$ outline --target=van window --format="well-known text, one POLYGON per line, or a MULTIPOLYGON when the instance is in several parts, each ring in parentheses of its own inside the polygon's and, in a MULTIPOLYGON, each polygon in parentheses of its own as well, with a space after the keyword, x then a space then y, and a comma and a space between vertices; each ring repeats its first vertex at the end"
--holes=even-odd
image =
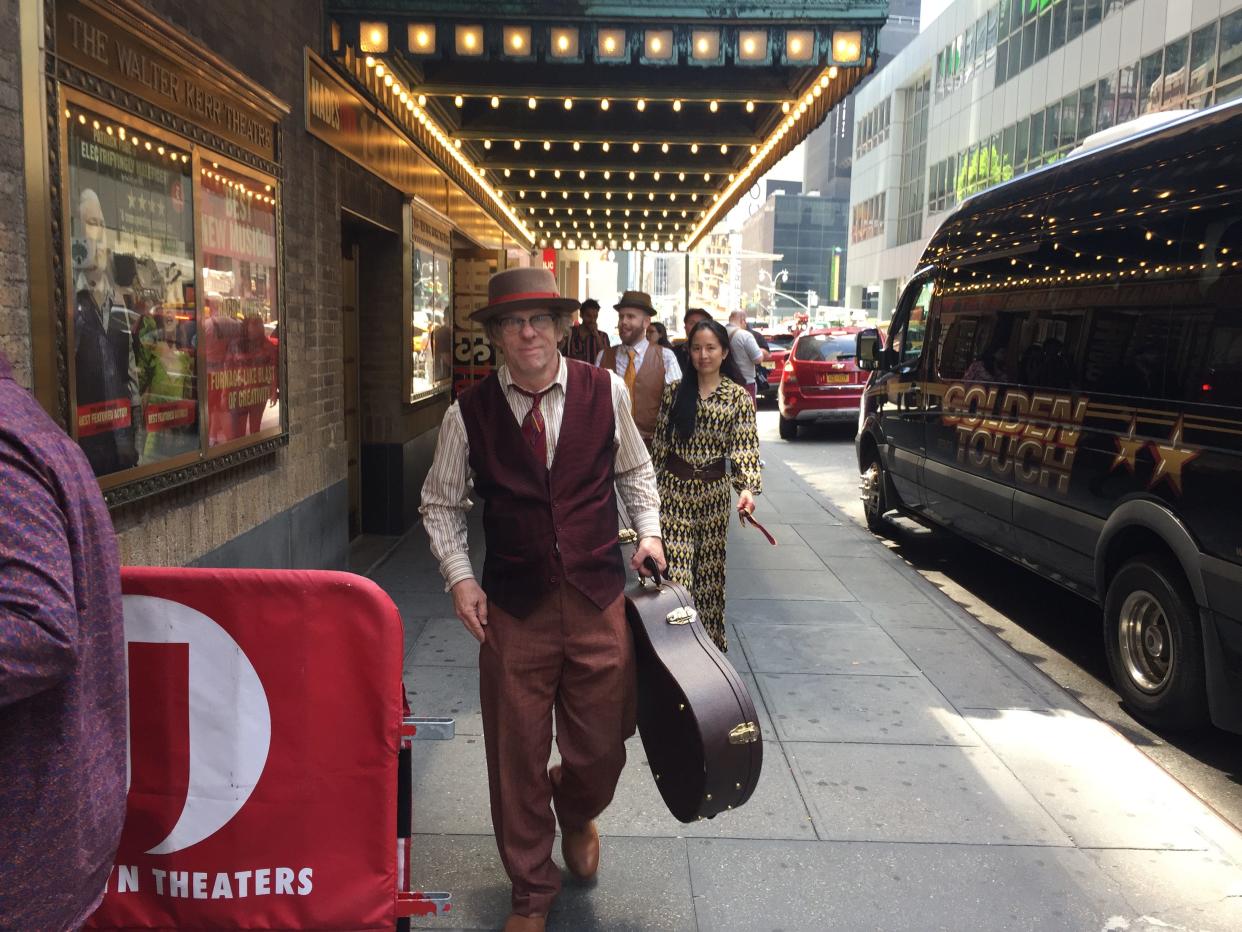
POLYGON ((897 351, 900 365, 907 365, 920 359, 926 334, 929 307, 934 291, 934 283, 926 282, 915 297, 904 326, 894 336, 893 349, 897 351))
POLYGON ((1006 383, 1016 381, 1013 346, 1023 314, 996 309, 1004 300, 1003 295, 988 295, 943 299, 939 316, 940 337, 937 352, 937 373, 940 379, 1006 383))
POLYGON ((1181 293, 1172 313, 1168 335, 1165 383, 1166 396, 1172 400, 1231 406, 1242 405, 1242 269, 1238 264, 1242 256, 1242 190, 1237 186, 1231 146, 1198 152, 1190 162, 1191 177, 1180 261, 1186 262, 1189 275, 1181 284, 1181 293), (1230 180, 1231 184, 1203 184, 1201 179, 1230 180))
POLYGON ((1165 342, 1169 336, 1170 314, 1158 308, 1138 306, 1101 311, 1094 315, 1084 368, 1084 387, 1088 392, 1133 396, 1157 399, 1164 397, 1165 342))

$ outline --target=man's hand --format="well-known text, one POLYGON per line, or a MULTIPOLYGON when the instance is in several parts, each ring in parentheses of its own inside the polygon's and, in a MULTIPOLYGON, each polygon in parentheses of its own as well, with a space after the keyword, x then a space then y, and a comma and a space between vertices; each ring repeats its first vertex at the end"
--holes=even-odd
POLYGON ((649 557, 653 560, 662 574, 666 572, 667 566, 661 539, 657 537, 649 536, 640 539, 630 563, 632 569, 636 570, 642 577, 650 575, 643 562, 649 557))
POLYGON ((470 578, 459 581, 451 589, 456 615, 462 620, 467 629, 476 640, 482 643, 486 636, 485 627, 487 623, 487 597, 475 579, 470 578))

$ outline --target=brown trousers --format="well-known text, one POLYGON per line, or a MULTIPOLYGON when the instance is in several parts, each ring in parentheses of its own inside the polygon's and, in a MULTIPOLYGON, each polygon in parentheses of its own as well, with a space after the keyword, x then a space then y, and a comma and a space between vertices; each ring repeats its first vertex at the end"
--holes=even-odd
POLYGON ((500 856, 511 881, 513 911, 523 915, 546 915, 561 886, 560 870, 551 858, 558 817, 563 830, 581 828, 609 805, 626 758, 624 741, 635 732, 635 694, 633 649, 622 595, 602 612, 573 587, 563 582, 527 618, 515 618, 489 600, 485 642, 480 647, 480 690, 493 824, 500 856), (556 739, 562 763, 560 783, 554 786, 548 775, 555 707, 556 739))

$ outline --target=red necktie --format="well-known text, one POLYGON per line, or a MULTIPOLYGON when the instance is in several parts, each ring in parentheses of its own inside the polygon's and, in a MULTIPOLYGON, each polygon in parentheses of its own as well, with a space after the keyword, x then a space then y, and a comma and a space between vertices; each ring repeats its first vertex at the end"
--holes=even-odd
POLYGON ((540 408, 541 398, 551 389, 546 389, 541 392, 531 392, 511 383, 511 387, 532 400, 531 407, 522 422, 521 427, 522 432, 540 464, 546 467, 547 452, 546 424, 540 408))

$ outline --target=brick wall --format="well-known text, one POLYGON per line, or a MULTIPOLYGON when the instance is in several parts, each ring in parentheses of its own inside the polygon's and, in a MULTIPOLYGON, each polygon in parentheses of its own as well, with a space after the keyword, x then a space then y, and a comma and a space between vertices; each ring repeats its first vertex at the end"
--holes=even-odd
POLYGON ((21 108, 20 30, 14 27, 18 22, 18 0, 0 0, 0 22, 6 26, 0 30, 0 347, 13 365, 18 381, 30 387, 30 337, 28 295, 27 251, 23 165, 23 142, 21 108))

